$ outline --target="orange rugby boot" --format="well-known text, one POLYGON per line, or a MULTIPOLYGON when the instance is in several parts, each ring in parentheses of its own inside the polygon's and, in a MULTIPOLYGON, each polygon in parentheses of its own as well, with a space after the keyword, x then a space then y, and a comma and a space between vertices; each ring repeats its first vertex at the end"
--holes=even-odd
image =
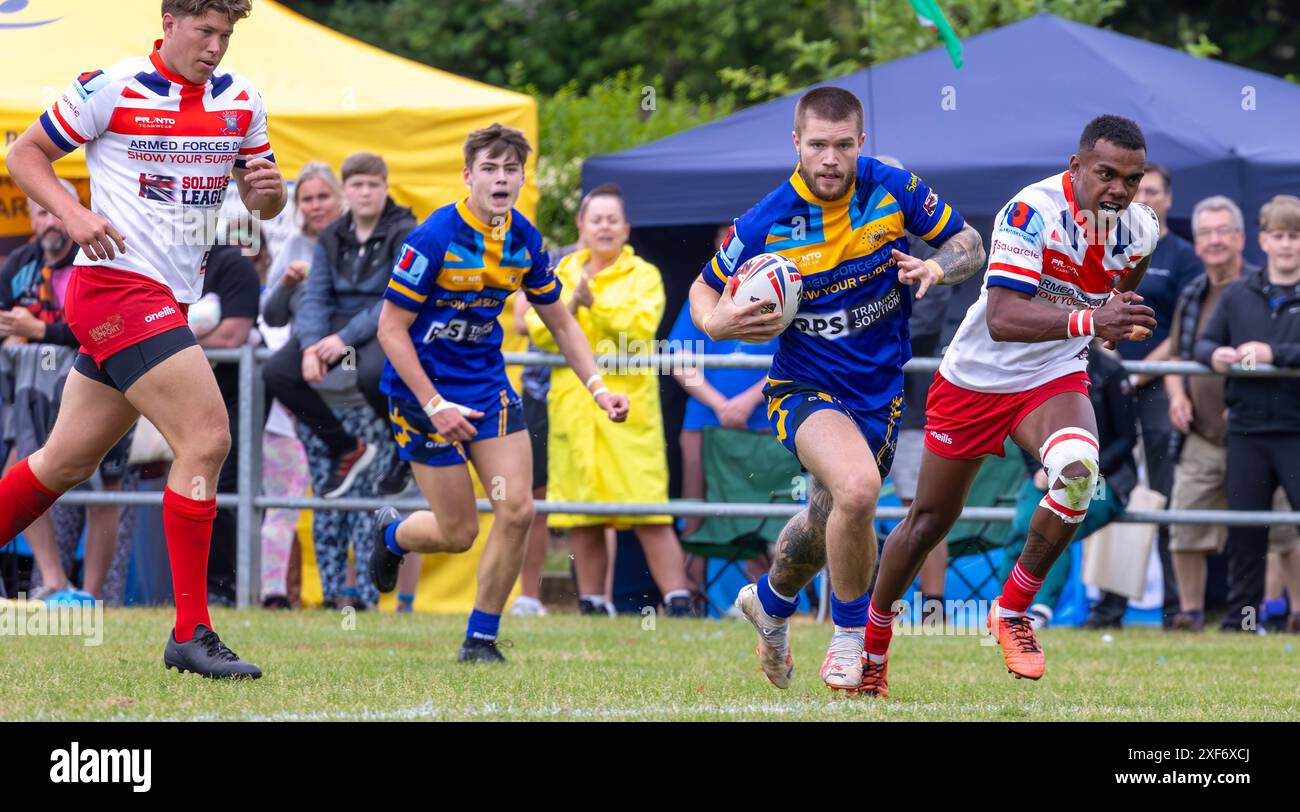
POLYGON ((1043 653, 1035 636, 1031 620, 1028 616, 1005 618, 997 616, 1000 598, 994 600, 988 618, 988 629, 997 641, 1003 652, 1008 671, 1018 678, 1037 680, 1043 676, 1045 666, 1043 653))

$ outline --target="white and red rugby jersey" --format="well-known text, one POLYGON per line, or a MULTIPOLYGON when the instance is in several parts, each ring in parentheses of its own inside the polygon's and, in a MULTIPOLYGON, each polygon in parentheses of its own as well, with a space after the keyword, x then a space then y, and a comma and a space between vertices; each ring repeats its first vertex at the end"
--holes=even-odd
POLYGON ((69 152, 84 144, 91 183, 91 208, 116 227, 126 239, 126 252, 111 260, 92 260, 80 251, 74 262, 80 265, 104 265, 140 273, 169 287, 180 303, 191 304, 200 299, 206 255, 214 240, 217 218, 234 168, 242 168, 248 160, 259 157, 273 160, 264 105, 257 88, 236 73, 218 68, 204 85, 194 85, 168 68, 160 57, 158 40, 149 56, 122 60, 108 69, 83 73, 69 85, 39 120, 54 144, 69 152))
POLYGON ((1159 222, 1154 212, 1144 204, 1133 203, 1122 212, 1110 228, 1091 228, 1088 214, 1078 211, 1068 171, 1023 188, 996 217, 986 276, 980 297, 969 309, 940 365, 940 373, 954 385, 980 392, 1007 393, 1028 391, 1058 377, 1086 369, 1088 336, 1040 343, 994 342, 986 322, 988 288, 1000 286, 1032 295, 1034 300, 1066 311, 1098 307, 1105 303, 1118 283, 1144 258, 1153 253, 1159 236, 1159 222))

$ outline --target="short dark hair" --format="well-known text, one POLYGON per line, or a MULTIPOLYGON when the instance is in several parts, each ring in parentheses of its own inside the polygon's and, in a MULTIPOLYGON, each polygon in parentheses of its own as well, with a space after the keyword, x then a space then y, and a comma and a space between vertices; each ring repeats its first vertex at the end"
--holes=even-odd
POLYGON ((1149 175, 1154 174, 1159 175, 1163 180, 1166 194, 1172 190, 1172 181, 1170 173, 1163 165, 1153 162, 1146 162, 1144 170, 1145 174, 1149 175))
POLYGON ((844 121, 852 117, 857 120, 857 132, 864 130, 864 114, 861 102, 852 92, 837 87, 823 86, 809 91, 801 96, 796 104, 794 123, 796 132, 802 132, 802 126, 806 117, 810 113, 819 118, 834 122, 844 121))
POLYGON ((1098 140, 1106 140, 1122 148, 1133 150, 1146 150, 1146 142, 1143 134, 1137 123, 1130 119, 1115 115, 1106 114, 1097 117, 1090 121, 1081 134, 1079 145, 1080 151, 1092 150, 1098 140))
POLYGON ((171 14, 176 17, 203 16, 212 11, 216 11, 227 17, 232 25, 251 14, 251 0, 162 0, 162 14, 171 14))
POLYGON ((367 175, 383 177, 386 182, 388 177, 388 171, 386 163, 381 156, 369 152, 359 152, 349 156, 343 161, 340 172, 344 184, 354 175, 367 175))
POLYGON ((507 151, 512 151, 521 165, 525 164, 531 149, 526 137, 520 130, 503 126, 494 122, 491 126, 471 132, 464 143, 464 159, 466 168, 472 168, 475 157, 480 151, 487 150, 488 157, 495 157, 507 151))
POLYGON ((580 203, 577 214, 578 219, 582 218, 590 202, 597 197, 612 197, 617 199, 622 207, 626 217, 626 207, 623 195, 620 187, 616 183, 608 182, 593 189, 584 196, 580 203))

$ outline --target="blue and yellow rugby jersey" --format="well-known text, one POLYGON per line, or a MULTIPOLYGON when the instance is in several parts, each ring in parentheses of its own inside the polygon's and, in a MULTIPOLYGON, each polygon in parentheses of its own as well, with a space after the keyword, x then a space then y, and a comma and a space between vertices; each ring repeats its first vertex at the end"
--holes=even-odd
POLYGON ((776 253, 791 259, 801 271, 803 287, 798 315, 780 337, 769 377, 772 381, 799 381, 833 394, 851 408, 864 413, 887 405, 903 388, 902 365, 911 358, 908 323, 914 291, 898 282, 892 248, 907 252, 907 231, 936 246, 964 227, 962 216, 912 173, 859 156, 855 181, 850 191, 836 201, 823 201, 812 194, 796 170, 789 180, 735 221, 720 249, 700 273, 705 282, 721 293, 728 278, 748 259, 762 253, 776 253))
MULTIPOLYGON (((437 390, 446 399, 489 413, 499 409, 503 389, 514 393, 507 378, 501 351, 503 331, 498 321, 505 299, 521 287, 533 304, 550 304, 560 297, 560 284, 553 273, 538 230, 522 215, 512 209, 504 224, 495 228, 478 221, 464 201, 439 208, 408 236, 392 274, 384 299, 418 314, 409 332, 423 367, 437 390)), ((411 401, 417 400, 390 362, 386 362, 380 389, 391 397, 411 401)))

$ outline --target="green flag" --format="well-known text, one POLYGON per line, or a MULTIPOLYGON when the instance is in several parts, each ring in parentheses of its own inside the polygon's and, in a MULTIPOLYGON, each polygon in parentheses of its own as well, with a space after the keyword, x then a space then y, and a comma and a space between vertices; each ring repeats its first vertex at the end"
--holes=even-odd
POLYGON ((963 64, 961 41, 946 19, 936 0, 910 0, 921 24, 935 31, 942 40, 956 68, 961 68, 963 64))

